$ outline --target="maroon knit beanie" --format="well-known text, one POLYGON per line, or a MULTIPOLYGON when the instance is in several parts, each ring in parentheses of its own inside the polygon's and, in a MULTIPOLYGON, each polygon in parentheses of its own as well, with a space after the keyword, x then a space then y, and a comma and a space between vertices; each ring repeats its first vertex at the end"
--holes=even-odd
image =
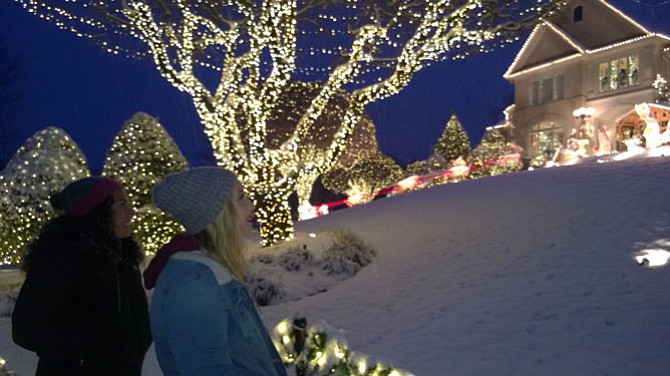
POLYGON ((58 211, 63 211, 75 217, 83 217, 89 214, 95 207, 101 203, 115 191, 123 188, 121 184, 107 177, 87 177, 71 183, 62 191, 51 196, 50 201, 53 208, 58 211))

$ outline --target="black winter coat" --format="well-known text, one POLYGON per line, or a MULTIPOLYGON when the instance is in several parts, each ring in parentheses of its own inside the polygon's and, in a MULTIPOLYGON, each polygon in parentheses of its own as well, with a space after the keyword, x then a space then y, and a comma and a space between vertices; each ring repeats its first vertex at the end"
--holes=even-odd
POLYGON ((120 257, 82 256, 82 252, 71 250, 53 250, 33 257, 32 263, 18 297, 12 316, 12 331, 14 341, 19 345, 37 353, 39 360, 37 375, 53 375, 140 376, 145 354, 151 342, 146 294, 141 283, 141 278, 136 259, 129 254, 120 257))

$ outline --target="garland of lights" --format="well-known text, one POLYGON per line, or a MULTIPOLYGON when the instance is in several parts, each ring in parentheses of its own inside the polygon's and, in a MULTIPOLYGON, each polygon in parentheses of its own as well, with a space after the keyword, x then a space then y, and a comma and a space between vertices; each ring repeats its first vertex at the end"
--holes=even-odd
POLYGON ((381 361, 365 355, 352 352, 349 348, 346 340, 340 331, 334 329, 327 324, 323 322, 308 326, 305 318, 300 317, 292 320, 288 319, 282 321, 273 330, 273 340, 281 358, 287 366, 295 367, 297 376, 320 376, 330 375, 353 376, 413 376, 408 372, 395 368, 387 362, 381 361))
POLYGON ((79 2, 16 0, 29 11, 81 36, 92 38, 107 51, 132 57, 152 56, 159 73, 176 88, 190 95, 213 148, 217 163, 234 171, 246 187, 256 206, 263 243, 268 246, 293 235, 288 198, 298 185, 310 181, 333 166, 363 116, 365 105, 395 95, 408 85, 413 75, 432 62, 449 58, 460 59, 473 52, 484 52, 513 41, 519 30, 531 27, 542 17, 551 15, 562 2, 540 0, 527 10, 514 2, 490 0, 465 0, 454 4, 449 0, 422 1, 402 0, 393 3, 350 0, 268 0, 256 2, 198 0, 98 2, 94 0, 79 2), (301 75, 313 81, 320 80, 323 84, 309 107, 303 111, 292 135, 277 148, 269 148, 267 123, 293 75, 301 75), (307 164, 300 158, 308 134, 333 97, 345 87, 352 95, 340 126, 327 149, 314 155, 307 164), (201 67, 220 73, 219 82, 209 86, 198 77, 201 67), (145 45, 140 51, 123 46, 125 39, 137 39, 145 45))

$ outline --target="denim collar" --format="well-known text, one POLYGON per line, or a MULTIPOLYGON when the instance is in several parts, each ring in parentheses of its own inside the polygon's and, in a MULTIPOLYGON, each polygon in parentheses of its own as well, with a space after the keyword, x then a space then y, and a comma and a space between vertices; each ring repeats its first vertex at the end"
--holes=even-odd
POLYGON ((178 252, 171 256, 169 259, 195 262, 207 266, 213 273, 219 285, 223 285, 233 280, 234 279, 230 272, 226 268, 216 261, 206 255, 201 251, 192 251, 188 252, 178 252))

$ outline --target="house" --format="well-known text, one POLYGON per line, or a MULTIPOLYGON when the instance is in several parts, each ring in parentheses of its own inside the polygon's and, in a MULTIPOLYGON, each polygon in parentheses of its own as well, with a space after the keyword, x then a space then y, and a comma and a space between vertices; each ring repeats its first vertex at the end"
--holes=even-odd
POLYGON ((658 75, 668 78, 670 73, 670 37, 650 31, 603 0, 569 0, 560 13, 536 26, 504 75, 514 86, 514 105, 509 116, 513 124, 516 142, 524 149, 523 159, 530 161, 535 159, 546 160, 556 157, 561 146, 565 147, 573 136, 582 142, 573 144, 587 154, 595 153, 605 136, 609 139, 613 151, 626 149, 627 140, 640 136, 646 124, 635 111, 635 104, 647 103, 652 116, 656 117, 662 132, 667 126, 670 107, 654 104, 657 92, 653 85, 658 75))

